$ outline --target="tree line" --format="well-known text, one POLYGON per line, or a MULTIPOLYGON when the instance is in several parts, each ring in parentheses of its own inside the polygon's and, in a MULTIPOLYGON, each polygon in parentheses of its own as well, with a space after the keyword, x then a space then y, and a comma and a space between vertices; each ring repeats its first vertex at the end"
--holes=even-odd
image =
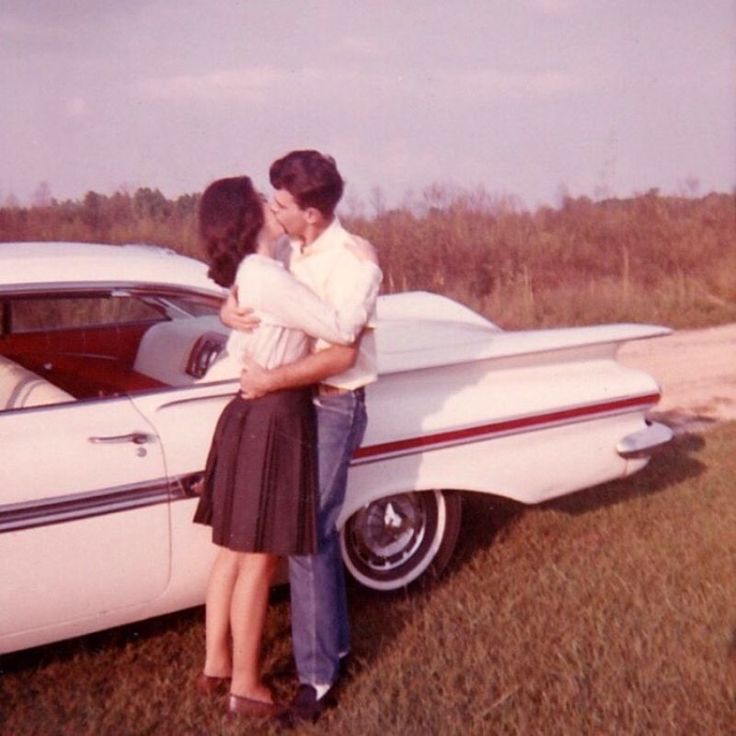
MULTIPOLYGON (((482 190, 465 192, 433 185, 417 199, 389 209, 376 197, 371 215, 355 205, 340 214, 347 227, 371 240, 378 249, 385 275, 384 291, 431 290, 456 298, 507 328, 552 326, 611 321, 656 321, 679 327, 721 323, 736 320, 736 194, 715 193, 699 198, 661 195, 655 190, 629 198, 595 201, 585 197, 565 197, 558 207, 542 206, 533 211, 525 210, 512 198, 495 197, 482 190)), ((140 242, 160 245, 202 259, 195 229, 199 194, 188 194, 169 200, 157 189, 141 188, 131 194, 119 192, 108 196, 89 191, 81 201, 50 202, 29 207, 7 206, 0 209, 0 241, 46 240, 113 243, 140 242)))

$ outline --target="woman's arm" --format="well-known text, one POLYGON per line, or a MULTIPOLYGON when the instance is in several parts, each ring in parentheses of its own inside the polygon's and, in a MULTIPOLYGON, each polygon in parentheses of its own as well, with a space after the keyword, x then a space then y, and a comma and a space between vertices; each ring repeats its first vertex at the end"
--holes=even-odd
MULTIPOLYGON (((348 345, 354 341, 367 322, 376 300, 382 277, 380 269, 373 261, 354 259, 349 262, 349 271, 344 275, 352 285, 349 299, 337 308, 321 300, 306 286, 298 281, 282 267, 276 264, 268 268, 258 267, 244 274, 242 294, 251 293, 257 303, 253 305, 274 317, 284 326, 301 330, 311 336, 335 344, 348 345)), ((247 295, 243 301, 248 302, 247 295)))

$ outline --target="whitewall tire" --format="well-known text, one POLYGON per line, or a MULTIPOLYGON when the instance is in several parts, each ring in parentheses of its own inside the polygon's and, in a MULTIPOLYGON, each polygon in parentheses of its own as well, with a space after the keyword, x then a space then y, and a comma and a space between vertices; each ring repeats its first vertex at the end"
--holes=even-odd
POLYGON ((342 556, 349 573, 362 585, 378 591, 391 591, 436 578, 447 565, 456 544, 459 531, 461 514, 461 496, 453 492, 434 490, 400 494, 376 500, 354 513, 347 521, 341 533, 342 556))

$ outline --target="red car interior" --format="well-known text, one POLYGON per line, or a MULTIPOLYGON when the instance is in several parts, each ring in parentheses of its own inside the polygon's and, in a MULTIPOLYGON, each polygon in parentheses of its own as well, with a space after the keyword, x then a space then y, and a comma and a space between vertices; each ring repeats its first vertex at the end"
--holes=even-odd
POLYGON ((38 331, 0 336, 0 353, 80 399, 106 396, 161 387, 162 383, 154 379, 136 372, 132 369, 139 343, 144 333, 153 323, 148 321, 118 325, 62 329, 44 332, 38 331))

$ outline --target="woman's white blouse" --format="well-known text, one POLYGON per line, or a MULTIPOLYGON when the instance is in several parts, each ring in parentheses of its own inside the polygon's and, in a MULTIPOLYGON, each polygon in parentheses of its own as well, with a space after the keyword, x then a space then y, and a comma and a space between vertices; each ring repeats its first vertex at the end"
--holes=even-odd
POLYGON ((334 344, 352 344, 365 325, 380 286, 382 274, 379 267, 371 261, 355 259, 356 281, 360 287, 356 289, 354 301, 341 306, 339 311, 321 300, 306 286, 297 281, 286 269, 281 262, 259 254, 246 256, 238 268, 235 282, 239 304, 244 304, 253 309, 260 320, 258 327, 249 333, 232 329, 226 345, 226 354, 209 369, 204 380, 209 381, 235 377, 240 370, 246 355, 267 369, 297 360, 309 353, 311 348, 311 338, 319 338, 334 344))

